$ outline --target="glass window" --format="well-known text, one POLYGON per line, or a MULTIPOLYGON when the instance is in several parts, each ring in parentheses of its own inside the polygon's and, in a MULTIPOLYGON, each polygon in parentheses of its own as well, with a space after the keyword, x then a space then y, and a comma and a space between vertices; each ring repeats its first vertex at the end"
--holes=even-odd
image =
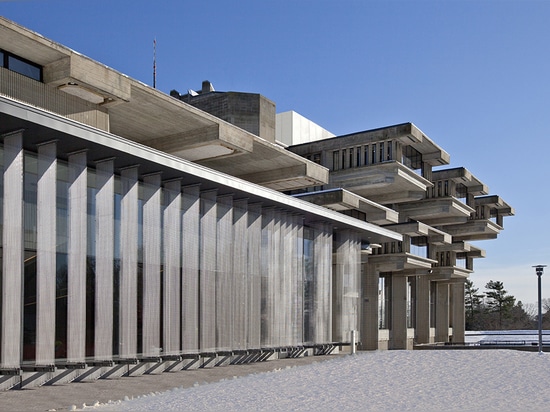
POLYGON ((356 150, 356 165, 357 167, 361 166, 361 147, 357 147, 356 150))
POLYGON ((384 142, 380 142, 379 145, 379 162, 384 162, 384 142))
POLYGON ((371 164, 377 163, 376 162, 376 144, 372 144, 371 147, 372 156, 371 157, 371 164))
POLYGON ((314 162, 318 164, 322 163, 321 162, 321 153, 318 152, 313 154, 312 153, 311 160, 314 162))
POLYGON ((349 150, 349 161, 348 165, 351 169, 354 165, 353 166, 354 155, 354 150, 355 149, 351 148, 349 150))
POLYGON ((339 151, 333 151, 333 170, 339 170, 339 151))
POLYGON ((0 67, 4 67, 4 52, 0 51, 0 67))
POLYGON ((41 82, 41 67, 25 61, 15 56, 9 55, 8 58, 8 69, 41 82))
POLYGON ((342 149, 342 161, 341 168, 344 169, 346 168, 346 157, 347 153, 346 149, 342 149))
POLYGON ((388 142, 387 146, 387 150, 386 159, 388 161, 392 160, 392 146, 393 146, 392 142, 388 142))
POLYGON ((369 163, 369 147, 367 144, 364 148, 364 164, 366 167, 369 163))

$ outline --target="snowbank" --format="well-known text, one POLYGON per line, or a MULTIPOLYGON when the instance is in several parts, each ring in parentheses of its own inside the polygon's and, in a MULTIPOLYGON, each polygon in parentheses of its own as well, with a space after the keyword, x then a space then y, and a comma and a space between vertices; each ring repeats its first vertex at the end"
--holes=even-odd
POLYGON ((391 410, 440 411, 477 410, 492 411, 529 410, 534 411, 547 409, 550 404, 550 392, 548 386, 550 375, 550 355, 509 350, 438 350, 434 351, 388 351, 360 353, 310 365, 248 376, 204 385, 196 384, 193 388, 177 389, 161 394, 153 394, 136 399, 86 407, 85 410, 111 411, 278 411, 391 410))

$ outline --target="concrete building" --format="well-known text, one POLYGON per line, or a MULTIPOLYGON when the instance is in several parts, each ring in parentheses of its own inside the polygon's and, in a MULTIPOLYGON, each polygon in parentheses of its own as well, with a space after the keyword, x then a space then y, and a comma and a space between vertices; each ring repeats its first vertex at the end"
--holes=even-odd
POLYGON ((468 242, 473 240, 494 239, 503 228, 503 217, 514 215, 514 210, 499 197, 488 195, 488 187, 464 168, 443 168, 450 163, 450 156, 412 123, 397 125, 291 146, 289 150, 330 169, 329 183, 312 190, 299 191, 296 197, 384 227, 401 234, 404 239, 371 246, 372 254, 362 261, 361 347, 365 349, 408 349, 415 343, 450 342, 464 342, 464 282, 473 271, 473 259, 484 257, 485 252, 468 242), (371 210, 373 203, 387 207, 381 216, 371 210))
POLYGON ((209 83, 197 96, 169 96, 6 19, 0 17, 0 269, 0 389, 17 388, 266 360, 277 357, 324 355, 351 343, 352 331, 359 331, 362 349, 410 347, 411 341, 460 340, 464 333, 463 280, 472 271, 471 260, 484 254, 467 240, 494 237, 502 227, 502 217, 514 211, 464 169, 432 170, 433 165, 448 164, 448 155, 411 124, 292 146, 290 151, 275 142, 274 104, 260 95, 236 96, 215 92, 209 83), (238 102, 228 113, 213 115, 188 103, 196 101, 215 111, 208 99, 238 102), (238 115, 245 101, 256 102, 248 119, 238 115), (355 180, 354 169, 365 175, 355 180))

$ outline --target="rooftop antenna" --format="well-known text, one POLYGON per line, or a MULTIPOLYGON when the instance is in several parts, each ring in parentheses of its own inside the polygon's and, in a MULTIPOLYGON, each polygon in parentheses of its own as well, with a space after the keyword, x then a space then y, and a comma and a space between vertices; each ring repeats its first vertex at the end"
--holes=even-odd
POLYGON ((153 88, 156 88, 156 37, 153 42, 153 82, 153 88))

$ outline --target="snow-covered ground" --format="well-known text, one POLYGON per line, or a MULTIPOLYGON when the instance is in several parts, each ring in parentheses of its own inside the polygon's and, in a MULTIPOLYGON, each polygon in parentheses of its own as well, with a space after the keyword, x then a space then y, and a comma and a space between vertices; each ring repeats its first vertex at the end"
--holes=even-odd
POLYGON ((514 411, 541 411, 550 409, 550 353, 524 352, 512 350, 434 350, 430 351, 389 351, 363 352, 305 366, 290 368, 207 384, 196 383, 192 388, 174 390, 160 394, 152 394, 138 398, 85 408, 85 410, 110 411, 333 411, 514 411))

